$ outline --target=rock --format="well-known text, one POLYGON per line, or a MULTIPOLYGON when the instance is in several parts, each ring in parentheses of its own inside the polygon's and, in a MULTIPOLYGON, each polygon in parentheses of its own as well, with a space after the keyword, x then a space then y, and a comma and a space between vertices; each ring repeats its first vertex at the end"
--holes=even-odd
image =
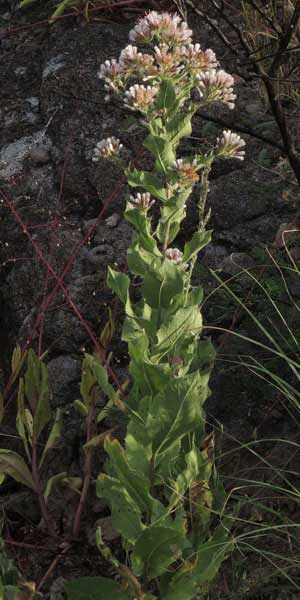
POLYGON ((33 134, 22 138, 3 147, 0 153, 0 177, 7 180, 21 173, 23 169, 23 162, 32 150, 38 147, 42 150, 49 150, 51 146, 51 141, 49 137, 45 136, 44 130, 39 130, 33 134))
POLYGON ((245 270, 251 269, 255 266, 255 262, 252 257, 251 257, 245 253, 240 252, 234 252, 229 255, 222 260, 220 264, 220 270, 230 275, 235 275, 245 270))
POLYGON ((29 155, 29 156, 31 160, 34 164, 47 164, 50 160, 50 155, 48 150, 42 147, 35 147, 30 150, 29 155))
POLYGON ((217 244, 211 243, 205 249, 204 255, 202 259, 203 263, 209 268, 217 271, 221 269, 221 264, 224 259, 228 254, 228 253, 225 247, 217 244))
POLYGON ((113 228, 117 226, 121 218, 117 213, 115 213, 113 214, 105 220, 105 222, 109 227, 113 228))
POLYGON ((32 110, 38 112, 39 108, 39 98, 35 96, 31 96, 25 99, 25 100, 30 106, 32 110))
POLYGON ((78 394, 78 386, 81 375, 81 361, 73 359, 70 355, 62 355, 51 360, 48 364, 49 387, 51 396, 51 404, 54 409, 59 406, 63 406, 75 400, 78 394))
POLYGON ((27 67, 17 67, 14 72, 18 76, 24 76, 27 72, 27 67))
POLYGON ((52 57, 44 68, 43 71, 42 76, 43 80, 57 72, 65 66, 64 54, 59 54, 59 55, 52 57))

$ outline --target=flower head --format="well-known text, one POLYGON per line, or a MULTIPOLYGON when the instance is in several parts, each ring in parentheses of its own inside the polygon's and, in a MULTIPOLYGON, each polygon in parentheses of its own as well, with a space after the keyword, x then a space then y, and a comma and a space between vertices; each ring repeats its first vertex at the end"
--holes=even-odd
POLYGON ((93 162, 99 162, 100 158, 101 159, 113 158, 119 155, 121 149, 123 148, 123 144, 120 143, 120 140, 112 136, 97 143, 96 148, 95 146, 94 153, 93 162))
POLYGON ((101 63, 100 69, 97 76, 105 81, 104 88, 110 91, 119 92, 123 85, 122 82, 123 68, 121 64, 116 61, 116 58, 111 60, 106 60, 102 65, 101 63))
POLYGON ((165 250, 165 257, 167 258, 176 264, 181 263, 183 259, 183 254, 179 249, 175 248, 169 248, 165 250))
POLYGON ((214 68, 213 70, 197 74, 195 79, 196 79, 201 96, 208 101, 221 101, 228 105, 230 109, 234 109, 234 101, 236 96, 233 92, 234 78, 223 70, 216 71, 214 68))
POLYGON ((131 86, 127 92, 125 92, 125 103, 130 109, 134 110, 138 110, 143 113, 147 113, 149 108, 152 104, 154 99, 158 92, 158 88, 154 86, 147 86, 136 84, 131 86))
POLYGON ((128 45, 122 51, 119 58, 119 63, 126 73, 126 74, 130 74, 130 70, 135 73, 147 76, 155 74, 157 69, 154 65, 154 58, 150 54, 138 52, 138 48, 136 46, 128 45))
POLYGON ((188 27, 186 22, 181 19, 178 15, 172 15, 165 12, 159 13, 156 11, 151 11, 141 18, 129 35, 130 40, 136 42, 150 42, 155 38, 160 42, 174 46, 177 44, 185 44, 191 41, 192 32, 188 27))
POLYGON ((146 193, 137 193, 136 196, 131 195, 130 198, 129 207, 132 208, 139 208, 144 210, 148 210, 154 204, 155 200, 151 198, 151 196, 149 192, 144 192, 146 193))
POLYGON ((167 44, 162 44, 159 46, 155 46, 154 51, 155 49, 155 58, 157 65, 158 63, 159 69, 161 74, 166 74, 171 75, 178 72, 183 69, 180 65, 180 59, 176 52, 172 52, 167 44))
POLYGON ((197 160, 195 159, 191 162, 185 161, 182 159, 176 159, 168 169, 176 173, 176 178, 180 186, 191 186, 200 179, 197 172, 197 160))
POLYGON ((199 43, 195 44, 190 44, 184 46, 177 51, 178 56, 184 61, 186 67, 189 72, 196 73, 208 71, 214 69, 218 66, 218 62, 214 51, 210 49, 202 50, 199 43))
POLYGON ((217 139, 217 154, 222 155, 226 158, 236 158, 240 160, 244 160, 245 152, 242 148, 246 145, 244 140, 238 135, 234 133, 229 130, 224 130, 221 137, 217 139))

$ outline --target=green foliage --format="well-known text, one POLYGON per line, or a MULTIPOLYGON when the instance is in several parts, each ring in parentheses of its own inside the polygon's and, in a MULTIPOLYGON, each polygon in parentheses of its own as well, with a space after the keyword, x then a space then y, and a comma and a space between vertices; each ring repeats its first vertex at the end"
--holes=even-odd
POLYGON ((68 600, 109 600, 107 599, 116 600, 129 600, 129 596, 121 590, 117 583, 109 579, 101 577, 82 577, 84 578, 77 579, 67 582, 65 586, 68 600))
MULTIPOLYGON (((204 406, 209 393, 208 383, 214 355, 210 341, 201 339, 203 325, 200 307, 203 297, 203 288, 191 286, 192 273, 198 253, 210 242, 211 232, 206 230, 205 206, 208 174, 214 157, 214 151, 186 159, 180 175, 181 162, 174 163, 180 141, 191 134, 193 115, 198 107, 189 101, 190 86, 177 83, 178 74, 163 76, 159 82, 159 89, 152 106, 140 109, 145 117, 148 130, 144 145, 151 154, 155 163, 154 173, 125 168, 129 185, 140 190, 136 200, 132 196, 126 207, 125 218, 133 227, 132 241, 128 253, 128 267, 131 274, 138 277, 140 292, 138 299, 131 292, 131 276, 108 268, 107 284, 123 303, 125 311, 122 338, 128 345, 132 386, 123 401, 128 420, 124 448, 117 439, 107 436, 103 445, 108 456, 104 472, 97 479, 97 495, 106 499, 110 506, 113 526, 119 534, 127 556, 126 567, 119 562, 101 540, 101 531, 98 546, 103 555, 117 570, 130 599, 191 600, 204 591, 215 577, 222 562, 233 547, 226 520, 222 516, 226 495, 216 475, 211 454, 206 446, 205 417, 204 406), (198 178, 197 171, 203 169, 203 190, 199 204, 200 223, 191 240, 187 241, 182 252, 169 246, 178 234, 186 209, 186 203, 198 178), (148 213, 153 197, 160 202, 160 217, 155 229, 148 213)), ((114 394, 101 367, 97 381, 111 402, 114 394)))

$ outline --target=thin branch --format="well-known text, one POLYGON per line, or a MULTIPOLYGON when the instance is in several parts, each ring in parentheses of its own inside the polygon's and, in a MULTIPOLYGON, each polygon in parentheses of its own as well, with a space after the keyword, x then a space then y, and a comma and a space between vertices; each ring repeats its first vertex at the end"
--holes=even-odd
POLYGON ((229 128, 237 132, 247 134, 268 144, 279 149, 279 150, 284 151, 284 145, 262 134, 256 133, 253 129, 249 128, 239 125, 235 125, 229 124, 221 118, 213 116, 197 111, 197 115, 206 121, 210 121, 222 126, 229 128))

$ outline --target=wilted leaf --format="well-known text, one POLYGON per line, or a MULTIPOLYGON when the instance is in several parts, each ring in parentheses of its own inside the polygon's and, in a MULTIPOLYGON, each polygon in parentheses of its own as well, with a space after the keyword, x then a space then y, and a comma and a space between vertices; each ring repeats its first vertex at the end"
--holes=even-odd
POLYGON ((61 489, 66 488, 78 495, 82 484, 81 478, 77 477, 69 477, 67 472, 62 472, 55 475, 48 480, 44 493, 45 502, 48 503, 49 496, 58 489, 63 490, 61 489))
POLYGON ((30 472, 23 458, 16 453, 12 451, 4 449, 0 449, 0 475, 4 474, 8 475, 17 481, 30 488, 34 490, 34 483, 30 472))
POLYGON ((48 451, 58 446, 61 439, 62 421, 62 416, 61 409, 58 408, 56 412, 55 420, 48 438, 47 442, 43 451, 39 466, 41 468, 45 458, 48 451))

